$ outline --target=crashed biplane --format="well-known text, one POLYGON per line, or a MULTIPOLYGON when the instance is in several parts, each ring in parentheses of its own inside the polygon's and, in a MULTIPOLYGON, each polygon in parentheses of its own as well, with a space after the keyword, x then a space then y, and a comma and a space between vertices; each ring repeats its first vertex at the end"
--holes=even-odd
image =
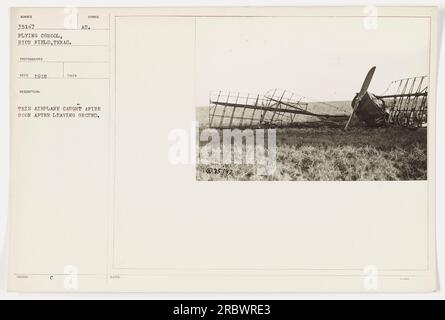
POLYGON ((372 67, 367 74, 360 90, 353 99, 351 104, 352 112, 348 113, 332 103, 324 102, 308 102, 307 98, 295 94, 286 90, 271 90, 262 95, 258 94, 254 95, 219 91, 210 93, 209 114, 209 126, 213 128, 282 127, 300 126, 304 123, 319 123, 329 125, 342 125, 347 130, 354 115, 368 126, 376 127, 385 126, 401 126, 411 128, 425 127, 427 123, 427 103, 428 85, 427 76, 409 78, 393 81, 381 96, 368 92, 376 67, 372 67))

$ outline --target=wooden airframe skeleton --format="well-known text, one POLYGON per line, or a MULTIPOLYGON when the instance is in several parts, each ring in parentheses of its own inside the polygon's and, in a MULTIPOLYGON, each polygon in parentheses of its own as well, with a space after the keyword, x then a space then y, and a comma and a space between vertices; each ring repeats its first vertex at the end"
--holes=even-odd
POLYGON ((345 123, 344 129, 347 130, 353 117, 356 116, 367 125, 372 127, 391 126, 399 126, 411 128, 425 127, 427 123, 427 104, 428 86, 427 76, 409 78, 393 81, 381 96, 370 93, 368 89, 374 74, 376 67, 372 67, 367 74, 361 88, 352 101, 352 112, 349 116, 343 112, 338 112, 334 104, 322 103, 330 108, 325 112, 318 110, 311 110, 310 104, 301 97, 287 90, 271 90, 263 95, 258 94, 254 95, 219 91, 210 94, 209 113, 209 126, 213 128, 240 128, 263 127, 296 127, 311 119, 327 125, 345 123))

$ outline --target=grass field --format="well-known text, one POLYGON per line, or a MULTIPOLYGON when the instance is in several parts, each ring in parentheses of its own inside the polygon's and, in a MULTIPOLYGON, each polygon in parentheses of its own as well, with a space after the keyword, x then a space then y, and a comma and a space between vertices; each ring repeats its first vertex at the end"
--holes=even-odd
MULTIPOLYGON (((277 128, 277 169, 273 175, 267 176, 257 176, 255 166, 246 164, 238 165, 233 164, 227 165, 197 165, 197 180, 304 180, 308 181, 359 180, 425 180, 427 176, 427 133, 426 129, 411 130, 403 128, 388 127, 384 128, 371 128, 365 127, 359 123, 355 123, 348 131, 338 128, 322 126, 316 127, 290 128, 277 128), (209 168, 216 169, 231 169, 222 174, 207 173, 209 168)), ((204 108, 197 113, 198 120, 205 119, 204 108)))

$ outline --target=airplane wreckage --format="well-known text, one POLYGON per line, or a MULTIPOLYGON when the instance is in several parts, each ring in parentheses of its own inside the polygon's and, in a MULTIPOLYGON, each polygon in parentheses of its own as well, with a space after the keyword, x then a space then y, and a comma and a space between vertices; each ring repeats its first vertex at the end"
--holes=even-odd
POLYGON ((307 123, 316 123, 330 125, 343 126, 347 130, 354 115, 365 124, 372 127, 395 126, 414 128, 427 127, 427 112, 428 76, 423 76, 408 78, 392 81, 383 94, 377 95, 367 91, 377 67, 372 67, 367 74, 360 90, 353 99, 351 105, 352 111, 349 115, 336 104, 324 102, 308 102, 309 99, 286 90, 271 90, 263 95, 253 95, 219 91, 210 93, 209 114, 209 127, 214 128, 229 128, 264 127, 268 128, 285 127, 297 127, 307 123))

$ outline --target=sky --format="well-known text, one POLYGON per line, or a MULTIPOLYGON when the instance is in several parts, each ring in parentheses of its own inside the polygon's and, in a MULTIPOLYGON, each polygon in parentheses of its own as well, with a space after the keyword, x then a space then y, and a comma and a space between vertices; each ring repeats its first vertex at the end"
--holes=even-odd
POLYGON ((368 70, 373 66, 377 67, 369 90, 377 94, 382 93, 392 80, 428 74, 429 58, 429 20, 425 18, 378 17, 376 29, 365 28, 363 18, 339 17, 291 17, 287 18, 259 17, 198 18, 196 26, 196 60, 197 106, 204 106, 208 104, 209 92, 218 90, 248 93, 262 93, 275 88, 286 89, 317 101, 350 100, 360 88, 368 70))

